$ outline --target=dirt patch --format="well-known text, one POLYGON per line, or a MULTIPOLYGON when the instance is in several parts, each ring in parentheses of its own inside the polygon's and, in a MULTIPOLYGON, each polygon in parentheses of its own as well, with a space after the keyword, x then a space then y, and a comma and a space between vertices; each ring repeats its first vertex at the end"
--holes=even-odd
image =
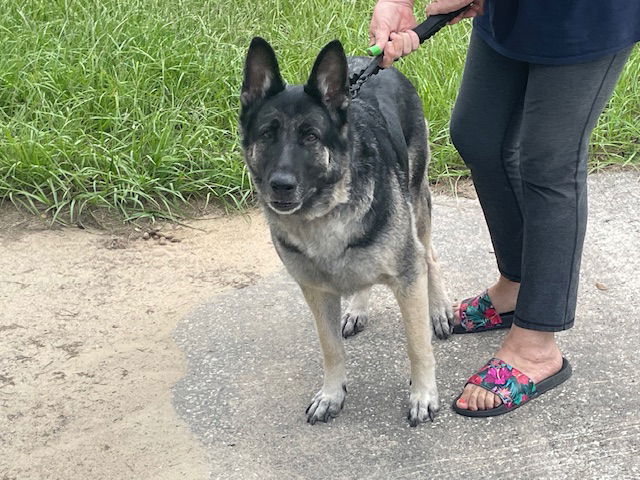
POLYGON ((434 184, 432 184, 430 188, 432 195, 445 195, 473 199, 477 199, 477 195, 473 183, 470 178, 454 177, 443 177, 434 184))
POLYGON ((188 226, 166 224, 158 227, 121 228, 111 232, 90 229, 52 227, 43 219, 0 208, 0 427, 0 479, 204 479, 208 476, 205 452, 184 423, 176 415, 171 404, 171 387, 185 372, 185 358, 170 338, 173 328, 185 315, 203 301, 225 290, 245 287, 281 267, 262 217, 256 210, 241 216, 215 216, 188 222, 188 226))
MULTIPOLYGON (((220 211, 182 224, 140 224, 128 227, 106 215, 95 216, 81 225, 66 227, 51 223, 51 217, 23 214, 10 205, 0 206, 0 480, 79 479, 208 479, 207 460, 203 449, 184 423, 176 415, 171 404, 171 386, 185 374, 185 358, 170 337, 177 323, 200 303, 225 290, 242 288, 255 283, 263 276, 281 268, 262 215, 255 209, 244 215, 227 215, 220 211)), ((476 197, 470 180, 445 180, 432 187, 432 192, 476 197)))

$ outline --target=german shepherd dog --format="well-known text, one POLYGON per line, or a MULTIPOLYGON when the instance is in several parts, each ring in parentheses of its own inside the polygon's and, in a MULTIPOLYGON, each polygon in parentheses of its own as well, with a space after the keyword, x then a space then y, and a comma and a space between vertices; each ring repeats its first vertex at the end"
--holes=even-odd
POLYGON ((431 205, 426 174, 429 151, 426 126, 420 99, 410 82, 398 71, 390 67, 367 81, 356 98, 351 100, 347 81, 350 71, 363 69, 370 60, 365 58, 347 58, 339 41, 327 43, 317 58, 306 85, 286 86, 281 76, 274 51, 264 39, 254 37, 247 53, 241 97, 240 127, 245 161, 270 227, 273 243, 284 265, 298 283, 314 317, 324 359, 324 384, 307 409, 308 423, 325 422, 340 413, 346 396, 345 352, 342 339, 361 331, 367 322, 369 294, 373 284, 388 284, 397 299, 406 329, 411 370, 409 423, 413 426, 432 418, 439 407, 429 318, 438 337, 448 337, 454 319, 431 243, 431 205), (350 296, 347 312, 341 317, 341 299, 350 296))

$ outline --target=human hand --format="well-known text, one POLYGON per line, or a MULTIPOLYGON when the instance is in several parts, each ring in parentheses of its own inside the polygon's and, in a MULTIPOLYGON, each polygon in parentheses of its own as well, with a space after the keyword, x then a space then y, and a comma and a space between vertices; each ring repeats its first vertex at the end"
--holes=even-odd
MULTIPOLYGON (((469 4, 471 0, 437 0, 427 5, 426 10, 427 16, 432 15, 448 13, 459 9, 469 4)), ((484 14, 484 4, 485 0, 473 0, 473 5, 449 22, 450 26, 465 18, 469 18, 478 16, 484 14)))
POLYGON ((413 0, 379 0, 375 6, 370 26, 370 45, 377 45, 384 54, 380 66, 384 68, 391 66, 395 60, 416 50, 421 45, 417 35, 412 29, 417 25, 413 12, 413 0))

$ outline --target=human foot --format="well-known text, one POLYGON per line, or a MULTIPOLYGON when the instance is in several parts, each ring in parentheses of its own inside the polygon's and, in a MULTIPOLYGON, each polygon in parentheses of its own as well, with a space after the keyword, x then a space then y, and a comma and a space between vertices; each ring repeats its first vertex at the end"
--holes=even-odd
MULTIPOLYGON (((542 332, 524 329, 514 325, 505 339, 501 348, 495 355, 494 359, 499 359, 503 363, 513 367, 515 376, 523 374, 535 384, 550 378, 559 372, 563 367, 564 363, 562 355, 556 343, 552 332, 542 332)), ((489 410, 498 407, 503 403, 500 397, 486 389, 472 383, 468 383, 455 403, 459 409, 472 411, 489 410)), ((505 379, 497 379, 496 386, 505 379)))
MULTIPOLYGON (((488 296, 489 302, 497 314, 502 315, 515 310, 520 284, 509 280, 502 276, 500 276, 497 282, 493 285, 485 292, 488 296)), ((461 325, 461 314, 460 309, 461 303, 453 304, 454 314, 454 325, 461 325)))

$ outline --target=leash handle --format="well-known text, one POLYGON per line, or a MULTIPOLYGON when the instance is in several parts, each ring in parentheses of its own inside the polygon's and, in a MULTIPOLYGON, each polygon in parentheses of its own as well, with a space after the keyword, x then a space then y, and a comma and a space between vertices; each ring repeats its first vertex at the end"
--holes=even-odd
POLYGON ((415 27, 413 30, 418 36, 421 43, 434 35, 447 24, 447 23, 467 10, 473 3, 469 3, 469 4, 455 11, 443 14, 429 16, 425 21, 415 27))
MULTIPOLYGON (((353 74, 349 79, 349 91, 353 99, 357 96, 361 87, 367 79, 376 74, 382 69, 379 65, 383 52, 377 45, 375 45, 366 50, 368 54, 374 57, 366 68, 353 74)), ((462 13, 474 3, 472 2, 467 5, 455 11, 443 14, 429 16, 425 21, 413 29, 418 36, 421 43, 434 35, 450 21, 462 13)))
MULTIPOLYGON (((429 16, 425 21, 416 26, 413 30, 418 36, 421 43, 432 37, 450 21, 468 9, 473 3, 473 2, 455 11, 443 14, 433 15, 429 16)), ((371 56, 377 56, 383 53, 379 46, 375 45, 367 49, 367 54, 371 56)))

